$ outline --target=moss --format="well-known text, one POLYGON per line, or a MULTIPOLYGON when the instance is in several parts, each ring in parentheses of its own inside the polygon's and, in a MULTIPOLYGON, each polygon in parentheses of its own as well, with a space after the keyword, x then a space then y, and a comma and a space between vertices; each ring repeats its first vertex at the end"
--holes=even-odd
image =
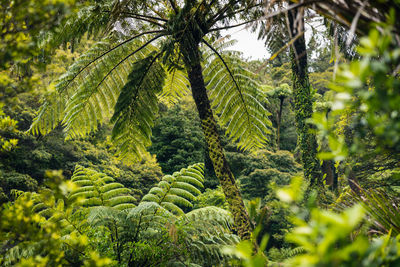
MULTIPOLYGON (((306 122, 312 117, 313 109, 312 110, 313 104, 307 66, 307 55, 304 35, 302 36, 295 41, 291 51, 292 82, 295 106, 295 114, 298 137, 298 144, 300 148, 305 178, 310 181, 311 188, 319 185, 318 188, 322 187, 322 178, 319 159, 317 157, 317 150, 318 146, 315 135, 312 131, 312 126, 306 122)), ((289 13, 290 26, 293 36, 296 36, 301 29, 296 26, 294 20, 298 14, 298 10, 294 10, 289 13)))

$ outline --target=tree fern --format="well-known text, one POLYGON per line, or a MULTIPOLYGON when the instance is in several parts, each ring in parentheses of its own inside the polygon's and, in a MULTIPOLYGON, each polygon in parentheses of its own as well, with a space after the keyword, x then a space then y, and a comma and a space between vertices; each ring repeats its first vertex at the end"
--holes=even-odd
POLYGON ((71 192, 65 199, 56 199, 53 192, 48 189, 43 190, 41 194, 32 194, 32 199, 34 203, 32 210, 38 214, 44 217, 51 222, 59 224, 61 231, 64 237, 74 233, 80 234, 87 226, 87 222, 85 218, 88 212, 84 207, 96 207, 100 206, 111 207, 115 210, 124 210, 129 209, 135 206, 136 199, 129 194, 130 190, 121 184, 114 182, 114 179, 106 175, 77 165, 71 179, 74 185, 78 187, 71 192))
MULTIPOLYGON (((112 6, 100 7, 98 11, 110 15, 107 26, 102 29, 115 29, 113 36, 128 34, 116 46, 97 44, 88 54, 81 57, 59 82, 56 87, 62 99, 60 103, 65 109, 62 114, 52 118, 50 114, 60 109, 51 106, 58 101, 52 100, 47 102, 32 126, 32 132, 47 132, 57 124, 54 120, 62 119, 62 123, 69 137, 79 137, 96 129, 98 123, 104 121, 113 106, 117 104, 116 112, 113 121, 117 126, 114 131, 114 139, 121 156, 132 154, 135 159, 139 158, 142 150, 149 142, 150 131, 155 110, 146 110, 146 105, 154 106, 156 102, 153 94, 159 90, 152 84, 140 84, 147 79, 161 81, 152 69, 158 66, 158 58, 163 59, 160 71, 169 70, 171 78, 181 76, 174 69, 185 70, 191 86, 192 94, 198 109, 210 154, 217 175, 225 192, 233 192, 227 195, 227 199, 233 212, 239 235, 245 238, 250 238, 251 231, 248 217, 241 197, 225 158, 207 92, 212 96, 212 103, 220 117, 222 124, 227 126, 227 133, 245 150, 260 147, 265 143, 269 124, 268 115, 259 101, 257 85, 249 76, 249 72, 238 66, 239 60, 232 58, 225 58, 206 41, 207 36, 226 28, 219 26, 235 17, 252 20, 247 14, 249 10, 253 10, 260 5, 252 1, 215 1, 207 5, 202 1, 168 1, 164 2, 148 1, 112 1, 112 6), (215 55, 207 58, 211 64, 207 64, 203 75, 200 42, 205 43, 215 55), (139 73, 130 76, 141 77, 139 84, 128 79, 135 62, 144 66, 144 58, 152 59, 147 68, 138 68, 139 73), (136 97, 142 94, 128 91, 132 84, 137 88, 146 88, 147 92, 150 103, 139 104, 136 97), (204 76, 207 76, 207 89, 204 83, 204 76), (140 36, 151 36, 140 41, 140 36), (135 29, 139 29, 141 33, 136 35, 135 29), (134 99, 125 99, 131 95, 134 99), (126 24, 127 28, 119 27, 126 24), (154 50, 157 54, 150 55, 154 50)), ((165 201, 161 200, 161 205, 180 214, 182 210, 177 204, 189 207, 191 195, 181 196, 185 191, 174 189, 171 194, 165 196, 165 201)), ((186 94, 185 82, 175 82, 177 89, 169 95, 186 94)), ((171 79, 168 83, 169 88, 176 88, 171 79)), ((151 197, 155 200, 158 193, 154 192, 151 197)), ((166 96, 166 91, 159 96, 166 96)), ((236 27, 244 23, 230 27, 236 27)))
POLYGON ((190 166, 186 170, 185 168, 178 172, 176 172, 172 175, 165 175, 158 185, 150 189, 149 193, 143 197, 142 202, 145 201, 155 202, 171 212, 178 215, 184 214, 183 209, 189 209, 193 207, 192 201, 201 193, 200 189, 203 188, 204 176, 204 164, 197 164, 190 166))
POLYGON ((239 147, 245 150, 250 150, 261 147, 267 142, 267 134, 271 132, 268 127, 270 127, 271 123, 268 118, 269 113, 263 106, 261 101, 265 101, 259 85, 253 78, 253 74, 242 67, 240 60, 231 53, 227 52, 219 52, 209 44, 205 43, 214 53, 208 53, 207 62, 205 66, 204 73, 207 88, 210 92, 211 103, 219 117, 219 124, 226 126, 227 133, 233 141, 237 142, 239 147))
POLYGON ((157 60, 157 55, 151 55, 135 63, 126 83, 122 89, 115 107, 114 115, 112 116, 111 121, 114 125, 112 136, 118 149, 120 155, 124 158, 131 154, 136 159, 140 159, 145 150, 151 143, 151 134, 158 109, 158 100, 156 94, 162 90, 165 76, 164 70, 157 60))
POLYGON ((31 127, 33 133, 41 133, 46 134, 61 122, 69 138, 84 135, 96 129, 98 123, 111 116, 112 112, 122 88, 127 83, 127 78, 133 67, 133 62, 142 59, 155 48, 150 45, 144 45, 138 34, 137 38, 131 38, 113 46, 113 39, 97 42, 70 67, 68 71, 55 82, 55 88, 58 94, 56 95, 52 94, 41 108, 31 127))
POLYGON ((239 242, 239 239, 237 235, 232 234, 231 230, 233 225, 233 220, 229 212, 220 208, 210 206, 203 208, 194 210, 180 217, 178 223, 185 229, 186 237, 185 241, 192 254, 193 259, 195 263, 201 263, 214 266, 214 265, 226 263, 227 255, 221 252, 221 248, 225 245, 233 245, 239 242))
POLYGON ((118 183, 114 182, 114 179, 104 174, 77 165, 71 180, 73 183, 79 186, 79 188, 71 192, 68 199, 72 201, 80 200, 78 204, 86 207, 103 206, 107 206, 122 210, 131 208, 135 206, 136 199, 129 194, 131 190, 118 183))

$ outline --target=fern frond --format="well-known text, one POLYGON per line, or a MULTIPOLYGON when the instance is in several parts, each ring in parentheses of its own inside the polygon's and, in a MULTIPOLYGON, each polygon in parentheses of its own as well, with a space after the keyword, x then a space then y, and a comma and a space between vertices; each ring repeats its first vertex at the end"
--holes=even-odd
POLYGON ((168 71, 167 76, 163 90, 160 96, 160 100, 165 102, 168 104, 174 104, 178 102, 182 98, 190 93, 190 85, 186 74, 182 71, 174 67, 169 73, 168 71))
POLYGON ((127 208, 131 208, 135 206, 136 199, 129 194, 131 190, 116 182, 110 177, 102 173, 97 172, 93 170, 87 169, 77 165, 71 180, 72 182, 80 187, 71 192, 69 196, 69 201, 75 201, 81 199, 80 205, 88 207, 101 206, 99 205, 113 207, 118 209, 127 208))
POLYGON ((184 168, 180 171, 176 172, 172 175, 165 175, 158 185, 152 188, 147 195, 142 198, 142 202, 155 202, 171 212, 180 215, 184 214, 183 209, 187 209, 193 206, 192 202, 196 196, 200 194, 200 188, 203 188, 204 174, 204 164, 195 164, 186 168, 184 168))
POLYGON ((191 255, 196 263, 204 263, 207 265, 223 265, 231 257, 221 252, 221 247, 228 245, 232 246, 236 244, 240 241, 239 237, 231 233, 231 228, 233 224, 233 219, 228 211, 215 207, 211 206, 195 210, 194 210, 180 217, 178 222, 187 234, 185 242, 186 242, 191 255))
POLYGON ((97 35, 108 25, 110 18, 110 14, 103 12, 99 12, 99 10, 110 10, 114 1, 110 0, 104 1, 97 1, 93 4, 82 8, 77 12, 72 14, 60 24, 61 25, 50 32, 45 33, 41 38, 41 46, 59 47, 62 44, 69 42, 73 45, 78 42, 86 33, 88 37, 97 35))
POLYGON ((267 135, 270 131, 271 123, 268 118, 269 113, 262 104, 263 98, 263 94, 259 87, 258 83, 253 79, 254 75, 249 71, 240 66, 243 65, 238 58, 231 54, 218 51, 205 41, 202 41, 213 51, 207 55, 207 63, 204 69, 204 73, 207 89, 209 90, 212 107, 219 116, 219 123, 226 127, 228 136, 235 142, 237 142, 239 148, 246 150, 251 150, 262 147, 267 143, 267 135))
POLYGON ((102 226, 111 224, 112 225, 125 221, 126 217, 126 213, 123 212, 114 208, 102 206, 101 207, 97 207, 91 208, 87 219, 88 223, 92 225, 93 226, 102 226))
POLYGON ((135 38, 131 38, 113 46, 113 40, 109 39, 95 44, 72 65, 67 72, 58 79, 55 86, 57 93, 51 94, 41 108, 30 129, 30 131, 36 134, 40 133, 45 134, 55 128, 61 121, 68 138, 72 138, 82 136, 96 130, 99 123, 105 119, 111 117, 111 112, 115 105, 121 89, 126 83, 133 67, 133 63, 146 57, 154 48, 150 43, 162 35, 158 35, 149 40, 141 38, 139 34, 135 38))
POLYGON ((208 206, 208 207, 197 209, 189 212, 184 215, 182 219, 188 222, 192 222, 198 224, 202 224, 206 223, 215 226, 219 226, 228 231, 232 228, 233 224, 233 219, 230 213, 226 210, 216 207, 212 206, 208 206))
POLYGON ((118 155, 122 158, 126 158, 131 155, 136 160, 141 158, 141 156, 145 151, 147 146, 151 145, 151 134, 158 109, 158 102, 157 95, 162 89, 165 78, 165 72, 161 65, 157 60, 158 55, 151 55, 141 60, 137 61, 133 66, 132 70, 128 77, 128 81, 122 89, 115 107, 115 112, 110 121, 114 124, 112 135, 114 141, 119 150, 118 155))

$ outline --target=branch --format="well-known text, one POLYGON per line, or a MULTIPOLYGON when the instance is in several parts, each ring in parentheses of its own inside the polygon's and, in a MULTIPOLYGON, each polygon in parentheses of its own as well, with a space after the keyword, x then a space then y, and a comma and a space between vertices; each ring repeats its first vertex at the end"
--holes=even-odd
POLYGON ((170 3, 173 10, 174 10, 175 14, 178 14, 179 11, 178 10, 175 0, 169 0, 170 3))
POLYGON ((138 14, 130 12, 122 12, 120 13, 131 15, 137 16, 145 18, 157 20, 165 22, 169 21, 168 20, 163 18, 152 16, 140 14, 138 14))
POLYGON ((240 9, 236 10, 236 11, 231 13, 224 16, 222 16, 218 19, 220 20, 225 18, 229 16, 235 15, 243 11, 249 10, 253 8, 258 7, 263 5, 263 3, 259 3, 261 4, 252 5, 254 6, 247 7, 240 9))
POLYGON ((212 25, 214 25, 227 10, 232 6, 241 1, 237 0, 230 3, 230 1, 221 9, 212 17, 207 21, 207 24, 212 25))
POLYGON ((257 69, 255 73, 257 74, 258 73, 268 64, 268 62, 274 59, 282 52, 291 45, 299 38, 304 34, 304 31, 303 31, 299 33, 287 43, 276 52, 268 59, 266 60, 264 64, 263 64, 257 69))
MULTIPOLYGON (((158 20, 167 21, 165 20, 160 18, 138 14, 127 12, 121 12, 119 13, 128 15, 133 18, 140 20, 145 21, 160 27, 165 28, 165 26, 153 20, 158 20)), ((112 13, 109 11, 102 11, 105 13, 112 13)))
POLYGON ((273 12, 268 15, 263 17, 263 19, 267 19, 272 18, 283 13, 285 13, 293 9, 299 8, 300 7, 305 6, 316 3, 322 2, 325 0, 309 0, 311 1, 302 2, 295 4, 290 5, 285 9, 278 10, 273 12))
POLYGON ((234 25, 224 27, 214 28, 209 30, 209 32, 217 31, 222 30, 238 27, 244 25, 255 21, 259 19, 254 19, 249 21, 248 21, 234 25))
POLYGON ((147 8, 148 8, 161 18, 165 19, 166 20, 167 20, 166 16, 163 16, 166 14, 163 14, 157 10, 155 9, 154 9, 153 5, 149 5, 147 1, 145 3, 147 8))
POLYGON ((158 33, 162 33, 164 31, 147 31, 149 32, 144 32, 134 36, 126 40, 114 47, 100 55, 91 61, 87 64, 81 69, 80 69, 78 73, 73 76, 64 87, 65 88, 80 74, 88 67, 93 63, 107 54, 111 52, 121 46, 137 38, 146 34, 158 33))

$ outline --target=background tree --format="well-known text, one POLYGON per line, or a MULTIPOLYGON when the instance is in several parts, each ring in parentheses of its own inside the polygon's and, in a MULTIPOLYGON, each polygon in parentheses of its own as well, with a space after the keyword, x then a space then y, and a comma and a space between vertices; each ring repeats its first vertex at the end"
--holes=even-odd
POLYGON ((276 134, 276 146, 278 150, 280 149, 281 137, 282 112, 283 112, 285 102, 291 95, 291 91, 289 85, 285 84, 281 84, 278 88, 273 88, 269 87, 269 88, 264 87, 264 90, 266 90, 266 94, 270 102, 273 101, 277 101, 278 103, 276 108, 275 106, 275 110, 276 134))
POLYGON ((313 113, 313 105, 311 91, 308 74, 307 55, 304 33, 304 8, 290 10, 288 14, 290 34, 290 36, 295 39, 291 48, 291 60, 293 87, 297 130, 298 132, 299 144, 304 171, 304 175, 310 182, 310 186, 322 185, 322 178, 319 159, 317 157, 317 152, 318 146, 315 133, 311 132, 312 126, 306 121, 311 118, 313 113))

